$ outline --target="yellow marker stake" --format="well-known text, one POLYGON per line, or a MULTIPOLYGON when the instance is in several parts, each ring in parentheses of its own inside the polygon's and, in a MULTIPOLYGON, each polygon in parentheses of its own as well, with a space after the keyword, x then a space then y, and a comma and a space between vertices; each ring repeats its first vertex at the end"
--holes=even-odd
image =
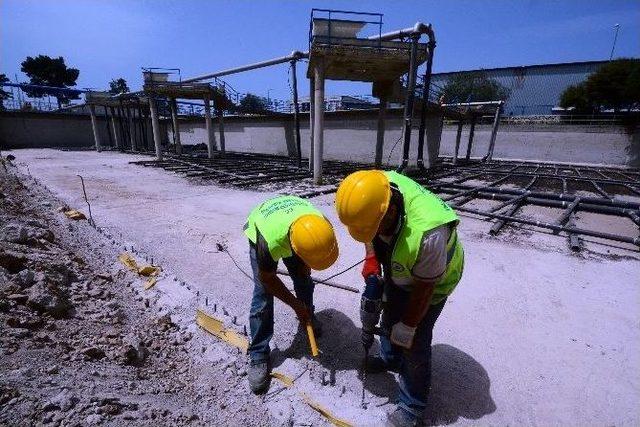
POLYGON ((306 326, 307 332, 310 344, 312 356, 315 357, 319 355, 318 348, 316 342, 314 332, 311 324, 310 322, 306 324, 306 326))

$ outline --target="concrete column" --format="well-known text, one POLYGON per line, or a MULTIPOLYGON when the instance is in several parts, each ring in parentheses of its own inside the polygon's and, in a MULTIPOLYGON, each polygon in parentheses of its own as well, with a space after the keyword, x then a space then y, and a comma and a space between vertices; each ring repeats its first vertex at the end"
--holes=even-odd
POLYGON ((182 149, 180 137, 180 132, 178 118, 178 111, 176 99, 172 98, 170 101, 170 105, 172 118, 172 122, 174 133, 175 144, 175 148, 176 154, 182 154, 182 149))
POLYGON ((381 169, 382 165, 382 160, 384 143, 385 125, 387 105, 388 101, 388 97, 386 93, 385 94, 381 94, 379 100, 380 102, 378 114, 377 129, 377 134, 375 154, 375 169, 381 169))
POLYGON ((152 127, 153 139, 155 147, 156 157, 158 161, 162 160, 161 134, 159 118, 156 102, 154 98, 149 98, 149 103, 152 123, 152 127))
POLYGON ((301 143, 300 128, 299 117, 298 94, 297 81, 296 64, 296 60, 292 60, 291 63, 292 86, 292 98, 294 109, 294 133, 296 149, 296 153, 297 167, 300 168, 301 166, 301 143))
POLYGON ((90 105, 90 116, 91 120, 94 139, 96 149, 98 152, 102 151, 101 141, 99 133, 98 125, 97 120, 95 108, 95 105, 90 105))
POLYGON ((120 142, 118 134, 118 128, 116 124, 116 118, 115 109, 112 107, 110 107, 111 117, 111 123, 114 136, 114 143, 116 148, 119 149, 121 148, 120 142))
POLYGON ((127 109, 127 113, 128 125, 129 131, 128 131, 130 142, 132 152, 133 151, 137 151, 137 147, 134 130, 134 124, 133 115, 130 108, 128 106, 127 109))
POLYGON ((222 155, 224 155, 226 149, 225 138, 224 125, 223 110, 219 109, 217 112, 219 128, 220 138, 220 150, 222 155))
POLYGON ((469 133, 468 143, 466 155, 465 159, 469 162, 471 153, 474 136, 476 121, 477 119, 475 115, 472 115, 469 133))
POLYGON ((309 171, 312 172, 313 170, 314 146, 314 109, 315 111, 314 95, 315 79, 313 75, 310 78, 310 90, 309 95, 310 105, 309 109, 310 127, 310 141, 309 164, 309 171))
POLYGON ((205 101, 204 105, 205 111, 205 121, 207 136, 207 140, 208 156, 211 160, 214 158, 215 142, 215 135, 213 129, 211 113, 210 99, 211 98, 207 97, 203 100, 205 101))
POLYGON ((495 112, 489 148, 486 160, 491 161, 493 155, 495 144, 499 123, 502 107, 502 102, 497 107, 495 112))
POLYGON ((314 185, 320 185, 322 181, 323 151, 324 117, 324 64, 321 60, 314 68, 314 128, 313 149, 314 153, 313 160, 313 181, 314 185))
POLYGON ((463 126, 463 123, 461 118, 458 123, 454 153, 452 162, 454 166, 458 163, 457 162, 459 151, 463 126))

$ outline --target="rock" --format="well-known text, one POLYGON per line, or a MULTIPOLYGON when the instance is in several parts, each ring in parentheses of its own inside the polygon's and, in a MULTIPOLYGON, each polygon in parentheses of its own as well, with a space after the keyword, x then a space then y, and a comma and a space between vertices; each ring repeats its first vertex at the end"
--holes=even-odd
POLYGON ((105 357, 105 352, 101 349, 97 347, 87 347, 82 350, 81 353, 85 356, 85 360, 99 360, 105 357))
POLYGON ((27 304, 31 308, 41 313, 48 313, 55 318, 64 318, 69 316, 72 306, 65 294, 59 291, 55 291, 43 282, 38 282, 31 287, 27 304))
POLYGON ((36 274, 32 270, 28 269, 24 269, 17 274, 14 280, 14 282, 22 288, 27 288, 34 284, 36 278, 36 274))
POLYGON ((75 396, 67 389, 63 389, 61 392, 44 404, 43 410, 46 411, 60 410, 66 412, 73 408, 79 400, 76 396, 75 396))
POLYGON ((18 304, 23 304, 27 301, 28 297, 27 295, 21 294, 11 294, 7 296, 7 299, 10 300, 14 301, 18 304))
POLYGON ((57 374, 59 373, 59 366, 57 365, 52 365, 46 369, 46 373, 50 375, 57 374))
POLYGON ((102 420, 102 416, 98 414, 92 414, 88 416, 84 420, 87 425, 95 425, 99 424, 102 420))
POLYGON ((18 273, 20 271, 26 268, 27 258, 22 254, 18 252, 7 250, 0 249, 0 267, 3 267, 7 271, 12 274, 18 273))
POLYGON ((15 223, 9 223, 0 229, 0 240, 1 240, 13 243, 23 244, 27 242, 29 238, 29 236, 27 228, 19 224, 15 223))

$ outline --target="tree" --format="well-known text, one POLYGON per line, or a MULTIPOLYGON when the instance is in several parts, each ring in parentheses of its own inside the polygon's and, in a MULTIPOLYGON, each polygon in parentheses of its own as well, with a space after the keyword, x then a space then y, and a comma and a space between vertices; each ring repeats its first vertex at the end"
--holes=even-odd
POLYGON ((577 85, 568 87, 561 96, 560 105, 564 108, 574 107, 578 110, 584 111, 583 107, 586 105, 586 111, 595 111, 603 109, 611 109, 615 111, 640 107, 640 59, 634 59, 622 58, 605 64, 583 82, 577 85))
POLYGON ((265 99, 250 93, 248 93, 241 100, 238 108, 239 112, 247 114, 257 114, 264 113, 267 108, 267 103, 265 99))
POLYGON ((114 95, 122 93, 126 93, 130 91, 130 90, 125 79, 123 78, 120 78, 116 79, 112 79, 109 84, 110 88, 109 92, 114 95))
MULTIPOLYGON (((11 93, 4 90, 4 89, 0 88, 0 110, 4 110, 4 100, 12 98, 12 94, 11 93)), ((9 82, 9 80, 6 76, 5 74, 0 74, 0 83, 5 83, 9 82)))
POLYGON ((443 94, 445 98, 445 102, 468 102, 505 100, 509 95, 509 90, 496 80, 488 78, 484 71, 473 71, 471 72, 464 72, 456 74, 448 80, 443 90, 443 94))
MULTIPOLYGON (((76 81, 79 75, 79 70, 74 68, 67 67, 63 57, 54 58, 44 55, 39 55, 36 57, 28 57, 21 64, 21 71, 29 77, 31 85, 41 85, 62 88, 67 88, 76 85, 76 81)), ((60 90, 50 89, 24 89, 28 96, 38 98, 48 95, 54 96, 57 100, 60 109, 63 103, 67 103, 71 99, 78 99, 79 97, 77 93, 60 90)))

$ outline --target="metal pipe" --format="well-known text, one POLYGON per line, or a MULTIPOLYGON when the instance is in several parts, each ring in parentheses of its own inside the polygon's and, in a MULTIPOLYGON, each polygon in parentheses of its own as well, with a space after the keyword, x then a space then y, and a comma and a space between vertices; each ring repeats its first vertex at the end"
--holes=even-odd
POLYGON ((640 247, 640 237, 633 238, 606 233, 598 232, 590 230, 573 227, 561 226, 554 224, 533 220, 529 220, 522 218, 513 217, 505 215, 485 212, 480 210, 463 207, 458 207, 456 210, 496 219, 501 219, 507 221, 530 225, 555 231, 579 234, 621 242, 633 244, 640 247))
POLYGON ((414 104, 417 67, 417 51, 419 35, 412 36, 410 59, 410 65, 408 79, 407 95, 405 103, 403 123, 403 139, 403 154, 401 163, 397 169, 399 173, 404 170, 408 165, 410 145, 413 110, 414 104))
MULTIPOLYGON (((418 151, 417 164, 419 169, 424 169, 423 156, 425 135, 426 131, 426 113, 429 103, 429 92, 432 73, 432 68, 434 52, 436 44, 434 39, 429 41, 428 46, 428 54, 426 68, 423 80, 422 105, 420 116, 420 122, 418 140, 418 151)), ((429 160, 429 166, 433 168, 435 160, 430 157, 429 160)))
POLYGON ((217 112, 219 129, 220 137, 220 152, 223 157, 226 151, 226 143, 224 125, 224 117, 223 110, 218 108, 217 112))
POLYGON ((489 147, 486 159, 489 163, 492 159, 493 154, 496 140, 498 127, 499 125, 499 121, 502 109, 503 102, 501 100, 496 108, 496 110, 492 127, 492 131, 490 141, 489 147))
POLYGON ((452 157, 452 162, 453 166, 456 166, 458 157, 461 138, 463 126, 463 122, 460 120, 458 123, 457 131, 456 135, 456 139, 453 158, 452 157))
POLYGON ((91 120, 95 146, 97 151, 100 152, 102 149, 101 143, 101 139, 99 133, 95 109, 95 105, 90 105, 90 116, 91 120))
POLYGON ((309 164, 309 171, 313 173, 314 151, 314 115, 315 107, 314 98, 315 80, 314 73, 311 73, 310 80, 309 79, 310 84, 309 99, 310 97, 309 115, 310 121, 309 125, 310 129, 310 141, 309 164))
POLYGON ((182 83, 190 83, 224 76, 257 69, 301 59, 310 57, 308 52, 294 51, 289 55, 247 65, 224 70, 195 77, 183 80, 182 83))
POLYGON ((299 118, 298 91, 297 84, 296 60, 290 60, 291 67, 292 83, 292 93, 294 108, 294 134, 296 149, 296 164, 298 168, 300 168, 302 159, 301 146, 300 123, 299 118))
POLYGON ((379 35, 375 35, 368 37, 369 40, 373 40, 388 41, 396 39, 401 39, 418 35, 425 34, 429 37, 429 39, 435 43, 435 36, 433 32, 431 24, 425 24, 418 21, 414 26, 386 33, 379 35))
POLYGON ((476 123, 477 119, 476 115, 472 115, 471 120, 469 133, 468 144, 465 158, 467 162, 468 160, 469 162, 470 158, 474 136, 476 123))

